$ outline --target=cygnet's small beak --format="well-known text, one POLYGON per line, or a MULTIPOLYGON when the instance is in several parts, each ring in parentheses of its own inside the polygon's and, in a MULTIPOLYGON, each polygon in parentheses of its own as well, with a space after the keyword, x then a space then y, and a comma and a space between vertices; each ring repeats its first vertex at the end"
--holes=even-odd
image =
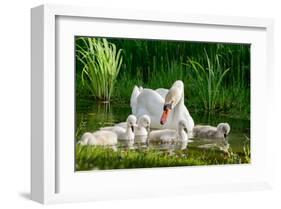
POLYGON ((133 133, 134 131, 134 126, 132 124, 131 129, 133 133))
POLYGON ((187 128, 182 129, 187 133, 188 133, 188 132, 187 128))
POLYGON ((224 137, 225 140, 227 136, 227 135, 225 132, 224 137))

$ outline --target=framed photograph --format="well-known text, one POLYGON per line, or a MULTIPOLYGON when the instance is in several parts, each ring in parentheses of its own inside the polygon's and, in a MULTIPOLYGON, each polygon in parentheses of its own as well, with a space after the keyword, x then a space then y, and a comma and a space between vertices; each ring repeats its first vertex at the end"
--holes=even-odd
POLYGON ((111 199, 196 193, 236 191, 271 188, 272 165, 269 139, 267 128, 271 121, 268 115, 272 99, 270 79, 274 76, 272 65, 273 41, 273 21, 269 19, 194 15, 184 14, 151 13, 146 11, 121 11, 53 5, 44 5, 31 9, 32 37, 32 111, 31 196, 33 200, 46 203, 111 199))

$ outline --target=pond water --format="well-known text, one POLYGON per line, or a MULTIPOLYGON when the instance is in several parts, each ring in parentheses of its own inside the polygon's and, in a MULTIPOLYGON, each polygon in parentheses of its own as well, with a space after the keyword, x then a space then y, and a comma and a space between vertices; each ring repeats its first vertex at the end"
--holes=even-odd
MULTIPOLYGON (((182 150, 187 148, 211 149, 215 149, 227 152, 230 147, 233 153, 242 153, 244 144, 247 139, 250 139, 250 121, 233 118, 227 116, 221 115, 197 113, 190 112, 196 124, 202 124, 216 126, 218 123, 225 122, 229 123, 231 130, 226 140, 191 139, 187 144, 178 143, 176 144, 147 144, 145 139, 136 139, 134 144, 126 144, 126 142, 120 142, 118 147, 126 149, 129 147, 131 149, 146 149, 147 147, 155 149, 172 151, 175 150, 182 150)), ((114 124, 125 121, 128 115, 131 114, 131 109, 128 104, 113 104, 97 103, 87 100, 79 101, 79 104, 76 108, 76 132, 75 134, 77 142, 84 132, 92 132, 97 130, 101 127, 114 125, 114 124)))

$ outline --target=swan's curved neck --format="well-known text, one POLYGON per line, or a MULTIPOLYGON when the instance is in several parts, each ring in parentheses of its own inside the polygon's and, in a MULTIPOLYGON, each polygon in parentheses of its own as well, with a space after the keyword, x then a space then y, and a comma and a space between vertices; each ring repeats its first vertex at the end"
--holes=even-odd
POLYGON ((184 90, 182 90, 182 94, 180 99, 176 106, 174 108, 172 114, 173 121, 176 121, 173 119, 179 118, 181 117, 184 106, 184 90))
POLYGON ((187 134, 183 129, 184 128, 178 128, 178 135, 180 140, 182 141, 186 140, 187 134))
POLYGON ((128 135, 133 133, 133 132, 130 126, 128 124, 126 131, 127 136, 128 135))

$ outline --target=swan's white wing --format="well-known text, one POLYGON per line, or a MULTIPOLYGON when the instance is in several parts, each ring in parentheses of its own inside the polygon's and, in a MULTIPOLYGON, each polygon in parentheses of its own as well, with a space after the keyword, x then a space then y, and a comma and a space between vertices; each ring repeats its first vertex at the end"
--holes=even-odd
POLYGON ((127 123, 125 122, 121 122, 117 124, 114 126, 118 126, 121 127, 125 129, 127 128, 127 123))
POLYGON ((83 134, 79 142, 79 144, 83 145, 87 145, 89 142, 90 141, 94 139, 94 137, 92 133, 88 132, 87 132, 83 134))
POLYGON ((112 127, 108 127, 100 128, 100 130, 104 130, 111 131, 115 132, 118 136, 124 134, 126 131, 127 130, 119 126, 114 126, 112 127))
POLYGON ((215 131, 217 130, 216 127, 214 127, 207 125, 196 125, 193 129, 194 132, 199 133, 205 133, 209 131, 215 131))
POLYGON ((161 132, 161 130, 153 130, 155 131, 151 131, 149 134, 149 137, 148 137, 150 141, 156 141, 160 140, 161 132))
POLYGON ((100 130, 103 130, 112 131, 114 127, 113 126, 109 126, 107 127, 101 127, 100 130))
POLYGON ((174 130, 163 130, 163 133, 160 138, 161 141, 169 142, 170 141, 176 140, 177 136, 176 131, 174 130))
POLYGON ((176 135, 176 131, 172 130, 167 130, 167 129, 165 130, 158 130, 150 132, 149 136, 149 140, 152 141, 154 141, 169 142, 175 139, 176 135))
POLYGON ((130 101, 130 105, 132 110, 132 114, 136 115, 137 103, 138 97, 141 93, 143 89, 142 87, 134 86, 134 88, 131 95, 130 101))
POLYGON ((160 94, 163 99, 165 99, 166 96, 169 90, 164 88, 159 88, 155 90, 158 94, 160 94))
POLYGON ((183 105, 182 108, 183 108, 182 110, 182 114, 183 118, 181 118, 187 120, 187 122, 188 136, 191 138, 193 138, 193 132, 192 134, 194 126, 194 121, 185 105, 183 105))
MULTIPOLYGON (((143 90, 139 96, 138 95, 137 105, 139 110, 143 109, 146 110, 147 113, 143 112, 142 114, 146 114, 149 116, 157 114, 157 112, 159 116, 162 112, 164 103, 164 99, 162 98, 160 94, 159 95, 156 91, 149 89, 143 89, 143 90)), ((140 117, 141 116, 138 112, 136 117, 140 117)))
POLYGON ((154 128, 161 128, 160 119, 163 110, 164 100, 161 96, 161 95, 156 92, 156 91, 149 89, 143 89, 141 93, 138 97, 137 99, 136 116, 139 117, 144 114, 148 115, 150 117, 151 121, 151 127, 154 128))
MULTIPOLYGON (((101 130, 102 131, 97 131, 93 133, 93 134, 95 138, 95 144, 98 145, 116 145, 117 143, 117 135, 116 133, 111 131, 101 130)), ((90 145, 90 142, 89 143, 90 145)))

